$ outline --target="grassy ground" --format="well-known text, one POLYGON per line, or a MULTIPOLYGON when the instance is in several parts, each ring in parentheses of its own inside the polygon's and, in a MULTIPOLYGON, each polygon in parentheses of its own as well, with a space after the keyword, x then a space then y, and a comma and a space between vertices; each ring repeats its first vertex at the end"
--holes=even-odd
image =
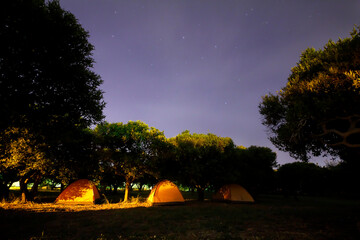
MULTIPOLYGON (((0 239, 249 239, 253 240, 270 239, 360 239, 360 202, 356 200, 349 200, 330 198, 323 198, 303 197, 298 200, 291 198, 286 199, 281 196, 260 196, 255 204, 237 204, 217 203, 209 201, 199 202, 192 200, 193 196, 188 193, 184 195, 188 200, 185 205, 175 206, 149 207, 141 201, 147 196, 148 192, 143 193, 133 192, 133 197, 139 195, 132 203, 124 204, 118 203, 122 195, 107 196, 110 204, 88 206, 84 205, 76 206, 65 206, 49 203, 35 204, 4 203, 0 203, 0 239)), ((57 193, 42 194, 49 200, 57 193)))

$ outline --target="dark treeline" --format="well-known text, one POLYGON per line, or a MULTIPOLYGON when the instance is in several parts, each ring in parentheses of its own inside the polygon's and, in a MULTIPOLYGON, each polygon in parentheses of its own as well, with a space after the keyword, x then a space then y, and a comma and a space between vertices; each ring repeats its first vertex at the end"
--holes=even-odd
POLYGON ((341 162, 335 165, 330 165, 323 167, 321 167, 313 163, 303 162, 295 162, 282 165, 279 168, 276 172, 276 185, 277 187, 276 192, 284 195, 285 196, 291 196, 295 197, 307 195, 314 196, 330 196, 358 198, 360 196, 360 192, 358 186, 358 177, 357 170, 345 162, 341 162))
POLYGON ((125 188, 124 202, 128 200, 129 192, 135 183, 140 189, 144 186, 150 187, 163 179, 169 179, 185 188, 196 191, 200 200, 204 200, 204 191, 215 191, 224 184, 237 183, 245 187, 256 199, 257 194, 271 193, 279 193, 289 196, 297 197, 303 195, 328 196, 356 196, 358 192, 354 185, 354 172, 343 163, 335 166, 321 167, 312 163, 298 162, 281 165, 277 170, 276 154, 266 147, 252 146, 247 148, 235 145, 231 138, 217 136, 213 134, 198 134, 185 131, 173 138, 166 138, 163 132, 151 127, 140 121, 132 122, 125 123, 104 123, 97 125, 95 129, 87 129, 81 134, 77 135, 70 148, 74 150, 63 154, 67 156, 68 161, 56 161, 48 158, 46 153, 36 148, 31 137, 26 132, 18 133, 17 138, 9 138, 11 155, 6 162, 2 161, 1 184, 1 196, 7 197, 10 185, 26 176, 26 185, 32 183, 33 189, 28 190, 20 189, 25 196, 25 200, 33 200, 39 184, 53 187, 58 184, 65 186, 78 179, 85 178, 90 179, 96 183, 102 191, 109 188, 115 193, 119 187, 125 188), (27 174, 32 171, 32 175, 27 174))

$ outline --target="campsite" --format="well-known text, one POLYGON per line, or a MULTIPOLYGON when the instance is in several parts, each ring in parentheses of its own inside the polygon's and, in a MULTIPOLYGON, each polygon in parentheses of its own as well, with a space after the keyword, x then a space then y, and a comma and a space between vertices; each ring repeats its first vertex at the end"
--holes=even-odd
POLYGON ((35 240, 57 239, 186 240, 360 240, 360 27, 359 22, 360 2, 356 1, 198 0, 2 0, 0 11, 0 166, 0 240, 24 239, 35 240))

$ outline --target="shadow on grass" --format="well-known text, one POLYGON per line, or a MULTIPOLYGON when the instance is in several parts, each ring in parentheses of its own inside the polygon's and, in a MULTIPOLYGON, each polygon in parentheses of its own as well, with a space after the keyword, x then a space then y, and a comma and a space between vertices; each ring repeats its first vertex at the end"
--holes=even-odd
POLYGON ((358 226, 360 213, 359 202, 354 201, 318 198, 304 198, 297 201, 280 197, 264 196, 255 204, 234 204, 218 203, 207 201, 203 202, 191 201, 179 206, 143 207, 121 209, 85 210, 77 212, 65 212, 61 211, 47 212, 39 212, 17 209, 18 210, 0 208, 0 225, 1 239, 285 239, 360 239, 358 226))

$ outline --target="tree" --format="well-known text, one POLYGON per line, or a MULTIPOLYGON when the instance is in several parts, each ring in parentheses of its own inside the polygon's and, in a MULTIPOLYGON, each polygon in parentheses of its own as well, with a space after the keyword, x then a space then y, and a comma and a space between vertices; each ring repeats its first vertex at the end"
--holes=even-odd
POLYGON ((326 188, 327 193, 331 195, 335 195, 343 197, 360 198, 360 190, 358 184, 360 181, 360 176, 358 173, 358 168, 354 167, 353 164, 349 164, 348 162, 343 161, 336 164, 326 166, 327 171, 326 188))
POLYGON ((196 188, 198 195, 198 200, 204 200, 204 192, 206 188, 216 183, 216 179, 226 173, 224 171, 224 157, 226 152, 234 148, 234 144, 231 138, 223 138, 210 133, 206 134, 199 134, 193 133, 192 135, 189 131, 185 131, 175 137, 170 139, 170 142, 176 146, 176 160, 179 168, 177 178, 181 183, 192 188, 196 188))
POLYGON ((10 188, 14 182, 18 181, 18 175, 16 170, 7 168, 1 164, 0 165, 0 201, 8 199, 9 198, 10 188))
POLYGON ((98 180, 100 172, 99 163, 99 148, 98 150, 96 135, 92 129, 75 129, 67 134, 67 141, 62 142, 62 147, 52 152, 53 159, 57 160, 52 162, 55 168, 49 175, 45 176, 63 185, 68 185, 72 182, 79 179, 84 179, 98 180))
MULTIPOLYGON (((103 117, 102 111, 104 107, 102 90, 97 89, 103 81, 92 70, 93 64, 92 53, 93 47, 88 41, 89 35, 81 26, 72 14, 62 9, 58 1, 32 0, 6 0, 2 2, 0 13, 0 38, 2 42, 0 46, 0 117, 0 134, 16 129, 25 134, 29 133, 31 141, 41 145, 47 145, 43 149, 44 159, 50 159, 50 165, 42 165, 40 158, 31 158, 48 170, 54 162, 66 162, 57 153, 70 151, 66 147, 72 132, 81 130, 100 121, 103 117)), ((8 144, 14 144, 27 138, 21 137, 17 139, 9 139, 8 144)), ((27 143, 34 153, 38 151, 34 144, 27 143)), ((0 152, 3 156, 7 149, 2 145, 0 152)), ((2 166, 11 165, 11 162, 2 166)))
POLYGON ((229 175, 235 177, 234 181, 242 185, 254 195, 261 193, 271 192, 275 187, 275 174, 273 169, 277 166, 276 157, 276 153, 269 148, 265 147, 251 146, 247 148, 237 148, 234 150, 235 152, 230 159, 228 169, 229 175))
POLYGON ((130 121, 126 124, 120 123, 107 123, 107 122, 97 125, 95 131, 101 140, 101 145, 103 149, 101 164, 107 168, 111 167, 114 169, 114 173, 125 178, 125 189, 124 202, 128 201, 129 191, 132 183, 148 174, 152 175, 156 175, 157 170, 154 167, 156 163, 155 163, 162 155, 162 147, 167 144, 164 133, 153 127, 149 128, 148 125, 140 121, 130 121))
POLYGON ((277 93, 264 96, 259 106, 260 112, 263 117, 263 124, 268 127, 272 143, 281 150, 289 152, 293 157, 307 161, 311 155, 316 156, 329 154, 348 162, 359 165, 360 153, 360 107, 360 32, 354 28, 350 38, 340 39, 336 42, 330 40, 323 49, 317 50, 310 48, 303 52, 297 65, 292 69, 286 86, 277 93))
POLYGON ((41 180, 41 176, 50 171, 51 161, 46 156, 44 152, 46 146, 38 142, 34 136, 26 129, 21 129, 13 128, 13 129, 5 131, 0 138, 1 145, 5 151, 0 156, 0 167, 4 169, 8 172, 11 171, 16 174, 16 176, 20 183, 20 189, 22 193, 22 201, 33 200, 33 198, 37 192, 37 187, 41 180), (31 196, 27 195, 29 194, 27 186, 32 181, 33 186, 30 192, 31 196))
MULTIPOLYGON (((327 173, 327 169, 323 168, 312 163, 298 162, 288 163, 280 166, 277 172, 278 177, 279 181, 279 186, 285 196, 292 195, 296 197, 300 194, 320 195, 324 193, 326 189, 326 182, 328 182, 328 179, 326 179, 327 173)), ((330 187, 331 191, 335 191, 333 187, 330 187)))
POLYGON ((45 2, 44 0, 6 0, 2 5, 0 17, 0 37, 2 41, 0 48, 0 93, 1 98, 0 105, 1 116, 7 116, 0 119, 0 130, 16 125, 54 125, 59 126, 81 124, 87 126, 103 119, 102 111, 104 104, 102 100, 102 93, 98 88, 102 81, 91 69, 93 67, 92 50, 94 49, 87 39, 89 35, 81 26, 72 14, 61 9, 58 1, 45 2))

